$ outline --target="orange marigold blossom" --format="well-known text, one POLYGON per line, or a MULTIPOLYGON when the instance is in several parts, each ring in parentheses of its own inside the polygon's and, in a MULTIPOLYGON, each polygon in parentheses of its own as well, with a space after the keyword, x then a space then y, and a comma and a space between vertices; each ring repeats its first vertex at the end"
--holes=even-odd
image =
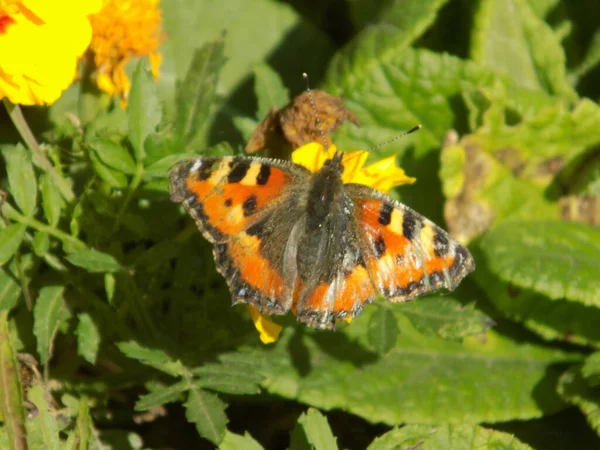
MULTIPOLYGON (((405 171, 396 166, 396 156, 391 156, 363 168, 368 156, 368 152, 363 150, 344 153, 342 161, 344 168, 341 180, 345 183, 355 183, 367 185, 383 192, 387 192, 395 186, 414 183, 417 179, 406 176, 405 171)), ((308 169, 313 172, 317 172, 327 160, 332 158, 338 149, 332 144, 326 149, 319 142, 311 142, 295 150, 292 154, 292 161, 308 169)), ((270 320, 268 315, 262 314, 250 304, 248 308, 255 326, 259 332, 261 341, 265 344, 275 342, 283 328, 270 320)), ((351 318, 343 319, 350 322, 351 318)))
POLYGON ((91 17, 93 35, 90 47, 96 68, 96 82, 99 88, 110 95, 115 95, 119 97, 121 106, 125 107, 130 87, 130 83, 125 71, 125 66, 131 58, 148 55, 153 75, 158 79, 161 56, 157 50, 163 39, 161 28, 161 12, 158 8, 158 0, 104 0, 102 10, 91 17))
POLYGON ((84 52, 90 43, 92 32, 88 16, 98 11, 101 4, 100 0, 79 1, 75 0, 56 0, 52 2, 45 0, 0 0, 0 88, 0 98, 6 98, 14 104, 33 105, 51 104, 56 101, 61 94, 75 79, 77 60, 84 52))

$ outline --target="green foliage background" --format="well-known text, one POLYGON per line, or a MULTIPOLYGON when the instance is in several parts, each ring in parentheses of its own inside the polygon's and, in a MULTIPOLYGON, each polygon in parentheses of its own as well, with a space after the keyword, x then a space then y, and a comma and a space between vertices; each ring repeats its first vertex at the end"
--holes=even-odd
POLYGON ((600 18, 595 1, 521 0, 289 1, 259 0, 163 0, 165 40, 160 81, 156 85, 142 60, 134 71, 128 109, 123 111, 84 83, 76 83, 50 108, 27 108, 25 113, 45 153, 75 197, 67 196, 41 162, 21 143, 7 115, 2 112, 0 187, 7 193, 0 230, 0 448, 80 449, 189 448, 258 449, 262 448, 477 449, 521 449, 600 448, 600 183, 600 18), (301 72, 309 72, 313 86, 341 96, 363 126, 343 125, 332 137, 340 149, 351 150, 377 145, 420 123, 422 131, 373 151, 373 160, 393 154, 416 183, 392 194, 469 243, 478 267, 453 294, 434 294, 400 306, 378 301, 350 324, 341 324, 336 332, 311 331, 290 317, 276 318, 285 328, 277 344, 262 345, 244 307, 231 308, 228 290, 214 268, 211 249, 182 211, 168 200, 167 170, 176 160, 198 154, 237 154, 266 111, 304 90, 301 72))

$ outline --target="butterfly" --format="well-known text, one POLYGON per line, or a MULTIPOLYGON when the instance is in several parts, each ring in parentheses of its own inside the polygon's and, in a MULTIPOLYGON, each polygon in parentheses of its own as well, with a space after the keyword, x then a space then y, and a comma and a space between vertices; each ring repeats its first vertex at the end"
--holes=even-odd
POLYGON ((290 161, 248 156, 200 157, 179 162, 170 170, 170 194, 173 201, 182 204, 195 221, 203 236, 213 244, 216 267, 227 281, 234 304, 250 304, 265 314, 282 314, 293 310, 298 320, 316 329, 334 329, 336 321, 353 318, 379 294, 394 302, 402 302, 441 288, 454 290, 461 280, 476 267, 468 249, 449 237, 446 232, 405 205, 366 185, 342 182, 343 152, 336 152, 316 173, 290 161))

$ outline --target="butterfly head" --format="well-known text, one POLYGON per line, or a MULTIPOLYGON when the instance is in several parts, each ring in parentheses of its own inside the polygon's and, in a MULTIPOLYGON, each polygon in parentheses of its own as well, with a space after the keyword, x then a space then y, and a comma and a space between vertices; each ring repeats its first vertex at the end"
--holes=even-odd
POLYGON ((343 156, 343 152, 337 151, 331 159, 325 161, 320 171, 338 177, 336 178, 341 178, 344 168, 342 162, 343 156))

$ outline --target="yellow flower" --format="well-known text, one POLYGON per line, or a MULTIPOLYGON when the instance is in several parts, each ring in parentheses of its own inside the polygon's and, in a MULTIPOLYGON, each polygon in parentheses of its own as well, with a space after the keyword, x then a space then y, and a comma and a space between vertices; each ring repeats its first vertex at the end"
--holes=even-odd
MULTIPOLYGON (((363 168, 368 156, 368 152, 361 150, 344 153, 342 161, 344 168, 341 180, 345 183, 355 183, 367 185, 385 193, 395 186, 414 183, 417 179, 406 176, 403 170, 396 166, 396 156, 391 156, 363 168)), ((312 142, 295 150, 292 154, 292 161, 314 172, 318 171, 323 165, 325 161, 332 158, 338 149, 332 143, 326 151, 321 144, 316 142, 312 142)))
MULTIPOLYGON (((396 166, 396 157, 392 156, 381 160, 363 168, 368 156, 368 152, 361 150, 343 154, 342 161, 344 168, 341 180, 345 183, 356 183, 370 186, 382 192, 386 192, 393 187, 405 184, 411 184, 415 182, 416 178, 408 177, 402 169, 396 166)), ((335 145, 330 145, 326 151, 322 145, 316 142, 311 142, 295 150, 292 154, 292 161, 316 173, 325 162, 333 157, 337 150, 335 145)), ((281 327, 273 323, 268 317, 249 304, 248 308, 255 326, 259 332, 261 341, 265 344, 275 342, 281 331, 281 327)), ((346 318, 349 323, 353 318, 346 318)))
POLYGON ((98 11, 100 7, 100 0, 81 1, 77 0, 21 0, 0 0, 0 98, 8 98, 13 104, 40 105, 53 103, 72 82, 76 74, 77 59, 82 55, 90 43, 92 30, 87 16, 98 11))
POLYGON ((97 70, 96 81, 99 88, 111 95, 119 95, 121 106, 125 107, 130 86, 129 80, 124 69, 130 58, 148 55, 153 75, 157 80, 161 57, 157 50, 163 39, 161 28, 161 11, 157 8, 158 0, 104 0, 102 10, 91 17, 93 32, 92 42, 90 47, 93 53, 94 62, 97 70))

